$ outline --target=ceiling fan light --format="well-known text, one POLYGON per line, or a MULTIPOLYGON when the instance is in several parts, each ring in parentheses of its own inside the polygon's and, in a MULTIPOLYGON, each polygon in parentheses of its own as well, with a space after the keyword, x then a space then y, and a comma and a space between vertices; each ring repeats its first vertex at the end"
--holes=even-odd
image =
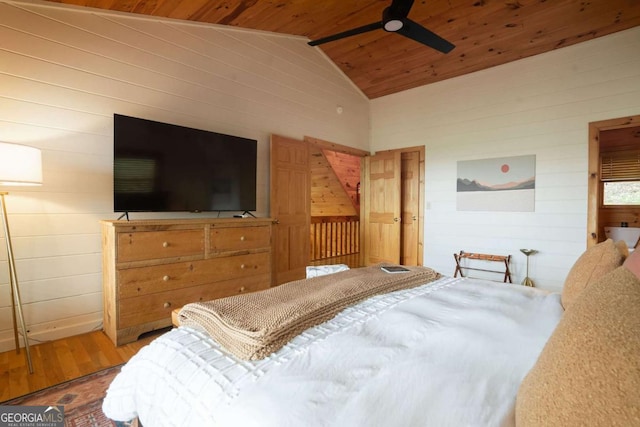
POLYGON ((384 23, 384 30, 390 32, 395 32, 401 29, 404 25, 403 21, 398 19, 391 19, 384 23))

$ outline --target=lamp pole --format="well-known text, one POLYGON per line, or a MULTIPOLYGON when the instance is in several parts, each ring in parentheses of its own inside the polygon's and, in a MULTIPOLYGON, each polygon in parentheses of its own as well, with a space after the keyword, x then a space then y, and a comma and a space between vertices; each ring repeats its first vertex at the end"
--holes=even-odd
MULTIPOLYGON (((4 142, 0 142, 0 186, 38 186, 42 184, 42 159, 41 152, 38 148, 4 142)), ((0 190, 0 200, 8 260, 9 279, 11 291, 13 324, 16 344, 16 352, 20 353, 20 345, 18 333, 18 322, 20 325, 24 342, 29 373, 33 374, 33 370, 28 333, 24 316, 11 237, 9 228, 5 197, 9 193, 0 190)))
POLYGON ((17 277, 15 262, 9 228, 5 199, 6 192, 0 192, 0 204, 2 207, 2 213, 5 237, 8 256, 9 276, 12 299, 12 306, 14 325, 14 334, 16 342, 16 349, 19 354, 20 350, 16 318, 16 310, 25 344, 25 348, 29 371, 32 375, 33 369, 30 347, 26 325, 24 318, 20 293, 17 277))
POLYGON ((532 280, 529 276, 529 256, 537 252, 536 250, 532 249, 520 249, 521 252, 526 255, 526 276, 524 280, 522 281, 522 285, 526 286, 533 287, 535 286, 533 281, 532 280))

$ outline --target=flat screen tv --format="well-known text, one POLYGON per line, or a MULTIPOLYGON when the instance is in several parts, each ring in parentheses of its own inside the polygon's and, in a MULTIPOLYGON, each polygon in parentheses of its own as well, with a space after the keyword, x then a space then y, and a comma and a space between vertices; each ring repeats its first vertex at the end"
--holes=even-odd
POLYGON ((114 212, 161 212, 256 211, 256 183, 257 141, 239 137, 122 115, 114 114, 114 212))

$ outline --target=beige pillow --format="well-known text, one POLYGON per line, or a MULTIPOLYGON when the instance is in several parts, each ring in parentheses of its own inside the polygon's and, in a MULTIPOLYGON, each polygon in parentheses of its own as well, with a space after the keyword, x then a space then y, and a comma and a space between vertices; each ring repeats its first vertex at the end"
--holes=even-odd
POLYGON ((615 246, 622 256, 623 260, 625 260, 629 255, 630 254, 628 246, 624 240, 620 240, 615 242, 615 246))
POLYGON ((631 272, 635 270, 640 273, 640 253, 633 253, 627 260, 631 268, 620 267, 588 286, 564 314, 556 329, 545 346, 536 363, 522 383, 518 392, 516 406, 516 427, 563 426, 640 426, 640 280, 631 272))
POLYGON ((640 249, 630 254, 626 259, 623 264, 623 265, 637 277, 640 278, 640 249))
POLYGON ((561 301, 565 311, 571 304, 587 286, 614 269, 621 265, 623 261, 623 256, 618 250, 612 239, 607 240, 589 248, 582 254, 574 264, 566 277, 561 297, 561 301))

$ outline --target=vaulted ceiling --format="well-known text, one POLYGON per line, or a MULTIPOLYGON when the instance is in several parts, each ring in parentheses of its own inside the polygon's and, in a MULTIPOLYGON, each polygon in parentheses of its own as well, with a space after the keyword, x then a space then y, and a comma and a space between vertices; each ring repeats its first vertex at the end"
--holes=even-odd
MULTIPOLYGON (((377 30, 317 46, 371 99, 484 69, 585 41, 640 25, 640 0, 416 0, 408 17, 457 46, 449 53, 445 54, 394 33, 377 30)), ((303 36, 313 40, 378 21, 392 0, 161 0, 50 0, 55 2, 124 12, 226 25, 303 36)))

